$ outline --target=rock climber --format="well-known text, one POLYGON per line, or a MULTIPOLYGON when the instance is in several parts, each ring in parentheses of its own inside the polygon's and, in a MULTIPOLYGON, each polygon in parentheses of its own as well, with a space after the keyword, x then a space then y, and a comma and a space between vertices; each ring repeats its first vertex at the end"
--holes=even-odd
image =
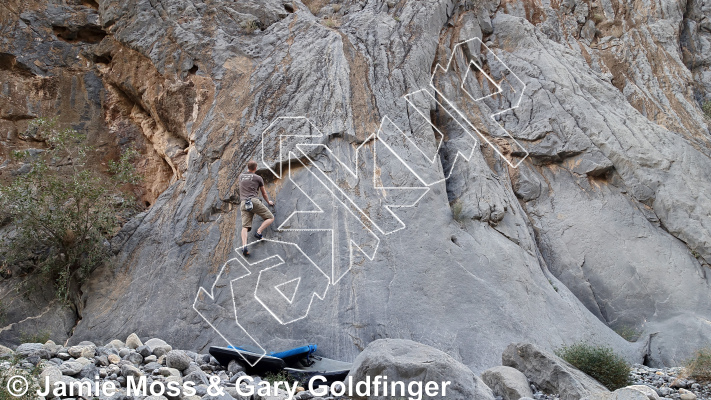
POLYGON ((251 229, 254 216, 256 214, 263 218, 262 224, 254 233, 254 237, 261 241, 265 229, 274 222, 274 216, 258 197, 258 191, 261 191, 262 196, 268 205, 273 206, 274 202, 270 201, 264 186, 264 181, 256 172, 258 166, 257 162, 250 160, 247 164, 247 172, 240 174, 238 179, 239 183, 239 188, 241 219, 241 226, 242 252, 244 256, 249 256, 249 252, 247 246, 248 233, 251 229))

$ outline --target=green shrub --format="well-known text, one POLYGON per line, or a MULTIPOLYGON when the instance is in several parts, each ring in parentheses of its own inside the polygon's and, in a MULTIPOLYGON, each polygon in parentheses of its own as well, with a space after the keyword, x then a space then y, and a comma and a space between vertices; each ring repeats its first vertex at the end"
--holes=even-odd
POLYGON ((634 342, 640 337, 641 331, 631 326, 626 326, 621 326, 614 329, 617 334, 629 342, 634 342))
POLYGON ((127 183, 137 183, 138 178, 130 162, 137 153, 129 152, 110 165, 114 179, 108 179, 86 163, 95 150, 88 145, 85 136, 71 129, 58 129, 55 119, 40 118, 32 122, 26 135, 45 143, 47 148, 40 153, 18 152, 15 157, 31 165, 30 172, 17 176, 12 183, 0 187, 0 208, 8 215, 16 229, 17 233, 8 244, 4 254, 6 265, 20 265, 26 273, 39 273, 54 284, 59 298, 66 301, 88 275, 92 268, 105 261, 109 254, 106 242, 118 226, 118 213, 124 211, 128 203, 119 189, 119 185, 127 183))
POLYGON ((45 330, 34 332, 20 332, 20 336, 19 338, 21 343, 41 343, 43 344, 50 340, 50 333, 45 330))
POLYGON ((548 281, 549 283, 553 288, 557 293, 559 290, 559 288, 553 283, 552 279, 549 278, 548 281))
POLYGON ((711 347, 699 350, 698 350, 692 358, 687 361, 685 368, 686 375, 695 380, 708 382, 711 381, 711 347))
POLYGON ((304 0, 303 3, 310 11, 313 15, 318 15, 321 9, 325 6, 326 2, 325 0, 304 0))
POLYGON ((711 101, 707 101, 702 105, 702 109, 704 113, 707 118, 711 119, 711 101))
POLYGON ((463 222, 463 204, 461 200, 457 199, 450 205, 454 219, 459 222, 463 222))
POLYGON ((259 25, 257 21, 255 20, 249 20, 247 21, 246 21, 241 24, 241 28, 247 33, 250 34, 254 32, 259 29, 259 25))
POLYGON ((582 342, 569 346, 565 346, 555 351, 558 356, 593 378, 612 391, 627 386, 630 382, 629 378, 630 370, 629 364, 621 357, 614 352, 611 348, 604 346, 595 346, 582 342))
POLYGON ((286 382, 292 385, 297 381, 293 378, 285 371, 280 371, 282 372, 274 373, 270 372, 265 375, 263 379, 273 385, 278 382, 286 382))
POLYGON ((39 389, 37 382, 37 375, 38 371, 29 372, 15 367, 4 370, 0 370, 0 400, 34 400, 37 398, 36 394, 39 389), (8 380, 14 376, 21 376, 26 379, 29 385, 29 390, 23 395, 19 397, 16 397, 8 391, 8 380))

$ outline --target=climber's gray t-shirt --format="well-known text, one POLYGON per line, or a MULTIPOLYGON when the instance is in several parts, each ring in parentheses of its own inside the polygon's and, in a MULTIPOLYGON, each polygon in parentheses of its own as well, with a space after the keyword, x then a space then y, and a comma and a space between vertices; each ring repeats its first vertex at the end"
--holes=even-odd
POLYGON ((258 197, 258 192, 260 187, 264 186, 264 182, 262 178, 258 175, 251 173, 244 173, 239 176, 239 192, 240 200, 244 201, 248 199, 258 197))

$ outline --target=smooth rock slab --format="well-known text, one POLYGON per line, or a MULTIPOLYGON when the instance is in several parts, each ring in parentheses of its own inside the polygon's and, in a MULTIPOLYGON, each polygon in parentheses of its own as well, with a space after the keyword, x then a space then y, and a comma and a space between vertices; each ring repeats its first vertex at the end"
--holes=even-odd
POLYGON ((518 400, 523 397, 533 397, 533 393, 529 385, 527 377, 521 372, 514 368, 503 366, 499 366, 488 369, 482 373, 481 378, 486 385, 492 390, 495 396, 500 396, 505 400, 518 400))
MULTIPOLYGON (((447 354, 434 348, 413 341, 396 339, 381 339, 370 343, 366 348, 355 360, 349 376, 356 382, 364 381, 368 375, 371 380, 376 376, 387 376, 389 382, 402 381, 406 383, 415 381, 422 382, 424 386, 428 382, 436 382, 439 386, 438 396, 429 398, 443 399, 494 400, 493 392, 467 367, 447 354), (451 381, 450 385, 446 387, 446 395, 442 395, 442 382, 451 381)), ((382 396, 369 396, 369 400, 393 398, 382 396)), ((353 399, 365 399, 357 396, 353 399)))

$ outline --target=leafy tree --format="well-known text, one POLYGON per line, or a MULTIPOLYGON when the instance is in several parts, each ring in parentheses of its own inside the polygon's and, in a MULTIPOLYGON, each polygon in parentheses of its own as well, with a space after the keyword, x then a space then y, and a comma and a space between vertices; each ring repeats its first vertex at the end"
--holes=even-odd
POLYGON ((24 161, 31 167, 28 173, 19 175, 12 183, 0 187, 0 206, 12 220, 15 231, 8 244, 4 260, 9 264, 22 264, 29 272, 40 273, 54 282, 58 297, 64 301, 69 300, 71 292, 79 286, 93 268, 105 260, 109 254, 107 238, 111 237, 118 225, 117 215, 128 203, 119 190, 119 185, 126 183, 137 183, 140 179, 131 165, 131 159, 137 154, 134 150, 123 154, 118 162, 110 162, 109 169, 113 179, 109 179, 87 165, 87 159, 94 149, 87 145, 86 136, 71 129, 58 129, 56 119, 40 118, 32 122, 26 135, 45 143, 47 150, 15 152, 12 156, 24 161))

